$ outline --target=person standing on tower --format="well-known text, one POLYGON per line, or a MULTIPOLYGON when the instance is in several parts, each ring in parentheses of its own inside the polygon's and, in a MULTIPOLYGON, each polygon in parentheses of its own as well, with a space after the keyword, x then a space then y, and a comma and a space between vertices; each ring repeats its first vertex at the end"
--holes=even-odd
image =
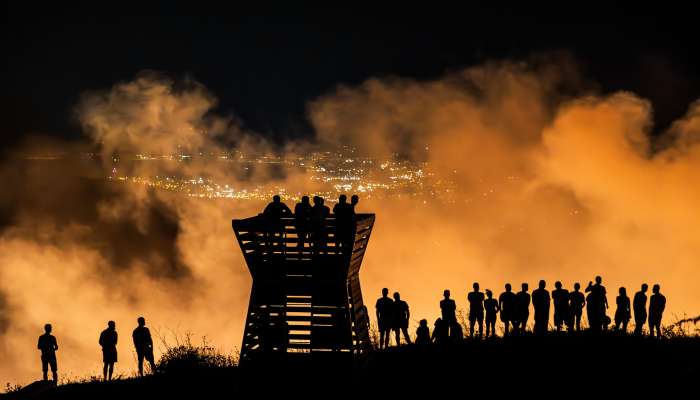
POLYGON ((311 222, 311 216, 312 208, 308 196, 303 196, 300 203, 295 204, 294 216, 295 226, 297 232, 298 242, 297 246, 300 248, 304 248, 304 244, 308 239, 311 222))

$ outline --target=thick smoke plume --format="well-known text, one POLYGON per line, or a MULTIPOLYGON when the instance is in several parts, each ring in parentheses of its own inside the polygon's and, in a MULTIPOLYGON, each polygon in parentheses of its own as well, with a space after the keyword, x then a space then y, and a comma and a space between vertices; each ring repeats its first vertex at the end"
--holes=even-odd
MULTIPOLYGON (((505 282, 562 281, 567 288, 602 274, 611 298, 621 285, 634 292, 642 282, 659 283, 669 298, 667 320, 699 310, 700 204, 700 101, 691 105, 687 114, 659 136, 651 135, 651 104, 632 93, 597 94, 586 86, 571 63, 551 62, 537 63, 490 63, 426 82, 397 78, 371 79, 356 87, 341 87, 309 104, 309 117, 317 133, 313 145, 356 145, 359 153, 384 160, 400 157, 426 163, 436 182, 450 182, 451 191, 419 198, 404 194, 384 200, 362 200, 359 210, 377 213, 377 222, 361 273, 365 302, 371 307, 382 286, 400 292, 411 306, 413 320, 436 317, 441 290, 451 288, 461 308, 472 281, 499 294, 505 282)), ((59 365, 62 375, 97 374, 101 358, 96 336, 110 318, 116 321, 120 337, 118 370, 130 373, 135 367, 129 336, 140 314, 161 334, 193 332, 229 352, 239 345, 251 280, 230 228, 230 219, 255 215, 264 204, 193 198, 143 185, 110 181, 115 154, 220 153, 234 147, 250 155, 279 152, 254 133, 243 130, 235 119, 214 115, 215 98, 195 82, 175 83, 151 74, 103 91, 85 94, 75 112, 87 136, 84 143, 58 143, 33 138, 0 167, 0 177, 9 189, 0 196, 0 377, 23 384, 36 378, 39 367, 35 341, 45 322, 53 323, 59 342, 59 365), (37 155, 67 155, 61 163, 35 159, 37 155), (70 154, 91 154, 95 157, 70 158, 70 154)), ((118 163, 119 173, 134 176, 174 175, 209 178, 236 185, 259 184, 286 187, 288 193, 313 193, 321 188, 303 172, 258 169, 243 171, 229 163, 194 158, 190 161, 118 163)), ((312 144, 295 143, 281 152, 302 155, 312 144)))

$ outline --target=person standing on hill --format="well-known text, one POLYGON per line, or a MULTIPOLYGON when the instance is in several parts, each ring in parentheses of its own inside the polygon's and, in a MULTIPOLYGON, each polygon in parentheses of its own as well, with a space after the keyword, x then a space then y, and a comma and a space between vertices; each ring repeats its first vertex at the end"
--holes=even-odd
POLYGON ((450 290, 444 290, 443 295, 444 295, 444 299, 440 301, 440 305, 442 318, 441 321, 447 334, 451 335, 452 330, 456 329, 457 322, 456 317, 456 304, 454 300, 450 298, 450 290))
POLYGON ((118 335, 115 328, 115 321, 109 321, 107 329, 103 330, 100 335, 99 342, 102 348, 104 365, 103 370, 104 380, 112 380, 114 365, 117 361, 117 351, 116 347, 118 339, 118 335))
POLYGON ((514 331, 518 333, 522 333, 526 332, 527 322, 529 318, 529 310, 531 298, 530 294, 528 292, 529 287, 527 283, 522 283, 522 290, 516 294, 517 321, 516 322, 514 331))
POLYGON ((404 338, 408 344, 411 344, 411 340, 408 331, 408 325, 410 317, 410 313, 408 304, 400 298, 400 294, 396 291, 393 296, 394 297, 393 308, 393 329, 395 333, 397 347, 400 346, 400 333, 403 332, 404 338))
POLYGON ((622 325, 622 332, 625 333, 627 332, 627 326, 630 319, 631 318, 630 301, 629 297, 626 294, 626 287, 619 287, 619 294, 616 298, 616 311, 614 316, 615 320, 615 328, 618 332, 620 329, 620 325, 622 325))
POLYGON ((571 322, 569 306, 570 296, 568 290, 564 289, 561 282, 557 281, 555 284, 555 290, 552 291, 552 301, 554 305, 554 323, 558 332, 560 332, 563 324, 566 324, 569 332, 571 332, 573 328, 571 322))
POLYGON ((433 332, 431 338, 431 342, 432 342, 438 345, 444 345, 448 343, 449 335, 449 328, 446 323, 442 318, 438 317, 435 322, 433 332))
POLYGON ((512 291, 511 283, 505 283, 505 291, 499 297, 500 318, 504 325, 504 336, 509 336, 509 325, 512 325, 513 330, 516 330, 517 311, 516 306, 516 295, 512 291))
POLYGON ((585 298, 584 294, 580 291, 581 284, 577 282, 574 285, 574 291, 570 293, 569 309, 570 311, 570 321, 571 325, 575 328, 575 330, 580 332, 581 328, 580 325, 583 309, 586 304, 585 298))
POLYGON ((486 292, 486 299, 484 302, 485 316, 485 320, 486 326, 485 335, 488 339, 488 336, 495 337, 495 326, 497 315, 500 309, 498 300, 494 299, 492 291, 487 289, 486 292))
POLYGON ((538 289, 535 289, 532 294, 532 302, 534 309, 534 333, 537 335, 546 335, 548 328, 550 305, 551 301, 549 292, 545 288, 547 283, 543 280, 539 281, 538 289))
POLYGON ((662 318, 666 303, 666 298, 660 292, 660 284, 655 284, 652 289, 653 294, 650 298, 649 305, 649 323, 650 335, 654 338, 654 331, 656 331, 656 336, 661 339, 661 326, 662 318))
POLYGON ((594 284, 590 281, 585 291, 591 293, 587 301, 588 305, 587 309, 588 313, 590 329, 595 332, 599 332, 602 331, 606 320, 606 311, 608 307, 607 297, 605 288, 602 284, 602 277, 596 275, 594 284))
POLYGON ((379 349, 388 348, 393 321, 393 300, 387 296, 389 292, 388 288, 382 288, 382 297, 379 298, 376 303, 376 315, 378 323, 378 327, 380 336, 379 345, 379 349))
POLYGON ((419 326, 416 331, 416 335, 415 344, 421 347, 425 347, 429 345, 431 341, 430 330, 429 332, 428 322, 425 318, 419 321, 419 326))
POLYGON ((480 292, 478 282, 473 282, 473 291, 468 294, 467 298, 469 305, 469 315, 470 333, 469 331, 470 338, 474 338, 474 326, 476 322, 478 325, 478 337, 481 338, 483 330, 484 308, 484 293, 480 292))
POLYGON ((648 285, 645 283, 641 285, 641 290, 636 293, 633 300, 633 307, 635 322, 635 326, 634 335, 639 337, 642 333, 644 324, 647 322, 647 297, 646 293, 648 290, 648 285))
POLYGON ((144 358, 149 362, 151 369, 151 373, 155 373, 156 367, 154 360, 153 347, 153 343, 150 331, 145 325, 145 317, 140 317, 137 319, 138 327, 133 330, 132 337, 137 355, 139 376, 143 376, 143 370, 144 358))
POLYGON ((37 347, 41 352, 41 357, 43 377, 44 382, 48 379, 47 375, 49 366, 50 366, 52 373, 54 386, 57 382, 57 365, 56 352, 58 348, 56 337, 51 334, 52 330, 52 324, 45 324, 44 329, 45 329, 45 333, 39 337, 37 347))

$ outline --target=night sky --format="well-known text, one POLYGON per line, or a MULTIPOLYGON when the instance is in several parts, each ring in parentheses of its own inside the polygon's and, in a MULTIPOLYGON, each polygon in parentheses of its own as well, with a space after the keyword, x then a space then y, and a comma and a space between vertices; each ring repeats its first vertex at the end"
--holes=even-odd
POLYGON ((219 98, 218 112, 239 116, 245 126, 281 142, 288 138, 314 135, 305 115, 306 103, 342 84, 355 85, 371 77, 400 76, 426 80, 491 59, 526 59, 536 53, 565 51, 573 56, 588 81, 595 82, 597 91, 631 90, 653 102, 656 133, 683 114, 700 91, 700 60, 690 10, 632 6, 563 5, 556 9, 528 6, 495 8, 477 4, 465 9, 445 5, 417 6, 404 5, 382 9, 357 4, 343 8, 292 7, 256 9, 230 9, 183 6, 174 7, 165 2, 145 8, 131 8, 121 3, 113 9, 96 3, 68 8, 17 3, 6 3, 4 45, 6 71, 2 91, 3 148, 7 149, 26 134, 36 133, 70 139, 81 136, 72 110, 83 91, 109 88, 117 82, 130 80, 141 70, 157 70, 177 79, 191 77, 202 83, 219 98))

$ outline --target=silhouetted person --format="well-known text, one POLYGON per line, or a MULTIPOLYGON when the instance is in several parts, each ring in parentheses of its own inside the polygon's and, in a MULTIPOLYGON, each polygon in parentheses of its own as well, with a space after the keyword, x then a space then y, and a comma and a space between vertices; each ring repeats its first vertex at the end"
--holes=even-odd
POLYGON ((659 339, 661 336, 661 326, 662 318, 666 303, 666 298, 660 292, 660 284, 655 284, 652 289, 653 294, 651 296, 649 302, 649 314, 648 319, 649 323, 650 335, 654 338, 654 330, 659 339))
POLYGON ((641 290, 635 294, 633 301, 633 306, 635 322, 635 326, 634 335, 638 336, 642 334, 643 327, 647 320, 647 298, 646 293, 648 289, 648 285, 646 283, 641 285, 641 290))
POLYGON ((408 331, 408 326, 410 315, 409 307, 407 303, 401 299, 399 293, 395 292, 393 296, 394 297, 393 308, 392 329, 394 330, 396 339, 396 345, 400 347, 400 333, 403 332, 404 338, 408 344, 411 344, 411 340, 408 331))
POLYGON ((149 363, 151 368, 151 372, 155 374, 156 368, 154 360, 153 347, 153 343, 150 331, 145 325, 145 317, 140 317, 137 319, 138 327, 133 330, 132 337, 137 355, 139 376, 143 376, 143 364, 145 358, 149 363))
POLYGON ((631 317, 630 303, 630 299, 626 294, 626 288, 620 286, 619 290, 619 294, 616 298, 616 309, 614 317, 615 319, 615 329, 619 331, 620 329, 620 325, 622 325, 622 332, 626 333, 628 323, 631 317))
POLYGON ((359 202, 359 196, 356 194, 355 194, 351 196, 351 204, 350 202, 352 213, 355 214, 356 212, 355 208, 359 202))
POLYGON ((552 291, 552 300, 554 307, 554 323, 558 332, 561 331, 562 325, 566 324, 570 332, 573 328, 571 322, 569 307, 569 290, 563 289, 561 281, 557 281, 555 284, 555 290, 552 291))
POLYGON ((351 233, 353 237, 356 232, 357 228, 357 218, 356 207, 359 202, 359 196, 355 194, 356 195, 352 195, 351 200, 350 206, 351 218, 352 222, 351 223, 351 233))
POLYGON ((418 327, 416 331, 416 335, 415 344, 418 346, 424 347, 430 344, 431 338, 429 328, 426 319, 421 319, 418 327))
POLYGON ((439 345, 443 345, 447 343, 449 338, 449 328, 446 322, 441 318, 437 318, 434 324, 433 332, 431 337, 431 341, 439 345))
POLYGON ((282 217, 289 217, 293 214, 286 204, 282 203, 279 195, 275 195, 272 202, 269 203, 264 210, 263 214, 267 222, 267 241, 268 251, 270 251, 269 246, 285 245, 282 243, 273 238, 283 236, 284 230, 284 225, 282 221, 282 217))
POLYGON ((444 323, 448 333, 453 329, 453 326, 457 324, 456 315, 456 303, 450 297, 450 290, 444 290, 443 295, 444 295, 444 299, 440 301, 440 305, 442 318, 442 322, 444 323))
POLYGON ((104 380, 111 380, 115 363, 117 362, 117 351, 116 347, 118 339, 114 321, 109 321, 107 329, 103 330, 100 335, 99 343, 102 347, 103 359, 104 366, 103 370, 104 380))
POLYGON ((450 343, 455 344, 459 344, 463 342, 464 338, 464 334, 462 326, 458 322, 454 322, 450 327, 449 339, 450 343))
POLYGON ((479 284, 475 282, 473 285, 473 291, 468 294, 467 298, 469 305, 469 311, 470 337, 474 338, 474 326, 476 322, 478 325, 478 338, 482 337, 484 313, 484 293, 479 291, 479 284))
POLYGON ((538 289, 535 289, 532 293, 532 302, 534 310, 534 333, 538 335, 545 335, 548 330, 548 326, 550 306, 551 301, 549 292, 545 288, 547 283, 543 280, 539 281, 538 289))
POLYGON ((389 344, 390 334, 393 324, 393 316, 394 312, 393 307, 393 300, 387 296, 389 292, 387 288, 382 288, 382 297, 379 298, 376 303, 376 314, 378 323, 378 327, 380 335, 380 344, 379 342, 380 349, 387 348, 389 344))
POLYGON ((350 231, 352 228, 353 208, 347 201, 347 196, 343 194, 339 196, 338 203, 334 206, 333 210, 336 226, 336 246, 343 247, 348 246, 350 231))
POLYGON ((593 299, 594 295, 589 292, 586 296, 586 311, 589 324, 589 330, 595 331, 602 329, 602 321, 597 321, 598 316, 597 311, 595 304, 595 300, 593 299))
POLYGON ((305 243, 308 239, 308 236, 311 229, 311 218, 312 208, 308 196, 303 196, 300 203, 296 203, 294 213, 295 227, 297 232, 298 240, 298 247, 303 248, 305 243))
POLYGON ((606 311, 608 305, 605 287, 602 284, 602 279, 600 276, 596 276, 595 281, 596 283, 589 282, 589 283, 585 291, 591 293, 587 298, 587 307, 590 329, 596 332, 603 330, 606 319, 606 311))
POLYGON ((505 286, 505 291, 499 297, 499 304, 501 321, 504 323, 504 336, 509 335, 509 324, 512 324, 514 331, 516 328, 517 314, 516 299, 516 295, 511 291, 512 289, 511 285, 508 282, 505 286))
POLYGON ((531 298, 528 292, 528 284, 523 282, 522 286, 522 290, 516 294, 516 311, 517 309, 516 321, 514 331, 519 333, 523 333, 526 331, 527 323, 529 316, 529 309, 531 298))
POLYGON ((324 205, 324 199, 318 196, 314 196, 313 201, 314 204, 312 208, 311 218, 312 234, 314 245, 314 252, 318 254, 322 252, 322 247, 324 247, 327 240, 326 221, 330 213, 330 209, 324 205))
POLYGON ((570 293, 570 300, 569 304, 571 323, 575 328, 576 331, 580 331, 581 329, 580 325, 583 309, 586 304, 584 293, 580 292, 580 285, 578 282, 574 284, 574 291, 570 293))
POLYGON ((43 335, 39 336, 37 347, 41 352, 41 357, 43 376, 45 382, 48 378, 47 376, 49 365, 52 372, 54 384, 57 384, 57 365, 56 352, 58 349, 57 341, 55 336, 51 335, 52 328, 52 324, 45 324, 44 328, 45 332, 43 335))
POLYGON ((486 337, 495 336, 495 325, 498 311, 500 310, 498 301, 494 299, 491 290, 486 289, 486 300, 484 300, 485 317, 486 327, 486 337))
POLYGON ((288 206, 285 203, 281 202, 281 199, 279 195, 273 195, 273 201, 268 204, 264 210, 263 214, 267 217, 269 222, 274 226, 276 231, 281 230, 281 219, 284 217, 291 217, 292 213, 288 206))

